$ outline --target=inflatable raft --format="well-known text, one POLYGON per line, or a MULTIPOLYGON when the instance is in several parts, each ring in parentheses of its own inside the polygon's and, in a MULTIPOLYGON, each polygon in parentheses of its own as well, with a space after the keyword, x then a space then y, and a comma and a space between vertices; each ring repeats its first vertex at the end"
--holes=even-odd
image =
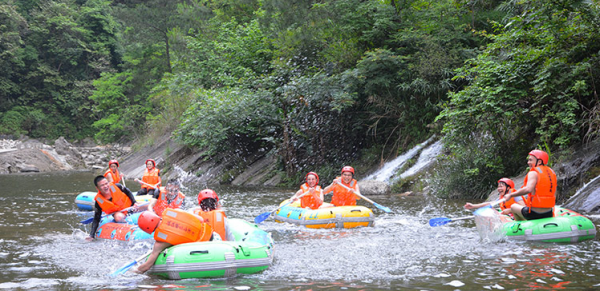
MULTIPOLYGON (((343 206, 326 208, 313 210, 311 209, 300 208, 300 202, 298 201, 278 209, 274 217, 276 222, 286 222, 304 226, 308 228, 349 228, 373 226, 374 218, 372 210, 363 206, 343 206)), ((287 200, 281 204, 287 203, 287 200)))
POLYGON ((273 262, 273 241, 270 234, 260 229, 254 224, 238 219, 227 219, 227 231, 236 239, 231 241, 214 241, 187 243, 174 246, 166 249, 160 254, 153 267, 149 269, 148 273, 167 279, 203 278, 230 277, 240 274, 251 274, 266 270, 273 262))
POLYGON ((574 211, 556 206, 554 209, 554 217, 548 218, 525 221, 515 221, 511 218, 507 216, 503 216, 504 223, 501 230, 505 234, 507 238, 516 240, 529 241, 555 242, 564 243, 571 243, 594 239, 596 234, 596 228, 592 221, 584 216, 574 211))
POLYGON ((140 240, 144 240, 153 239, 153 233, 149 234, 140 229, 137 224, 137 220, 141 213, 135 213, 128 216, 125 223, 115 223, 112 215, 105 217, 100 221, 99 226, 96 232, 96 238, 115 240, 127 241, 140 240))
MULTIPOLYGON (((97 193, 97 192, 86 191, 86 192, 79 193, 75 199, 75 202, 79 210, 90 211, 92 211, 95 203, 94 199, 97 193)), ((142 195, 140 196, 135 196, 136 200, 136 202, 140 203, 149 202, 153 196, 149 195, 142 195)))

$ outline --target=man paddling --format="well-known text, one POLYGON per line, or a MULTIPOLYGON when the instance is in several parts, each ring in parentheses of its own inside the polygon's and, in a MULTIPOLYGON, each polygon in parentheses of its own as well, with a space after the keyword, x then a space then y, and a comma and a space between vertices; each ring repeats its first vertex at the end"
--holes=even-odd
POLYGON ((332 183, 323 190, 324 195, 330 192, 333 192, 331 203, 335 206, 356 206, 356 200, 361 199, 360 192, 357 180, 354 179, 354 168, 350 166, 344 166, 341 171, 341 177, 337 177, 332 183))
POLYGON ((505 197, 507 200, 513 197, 520 196, 528 194, 528 199, 526 199, 526 206, 515 204, 511 205, 511 210, 514 215, 515 220, 530 220, 553 217, 553 208, 555 205, 555 195, 557 183, 556 173, 550 167, 546 166, 550 157, 546 152, 539 150, 532 150, 529 154, 527 162, 530 170, 525 178, 523 187, 511 193, 506 194, 505 197))
POLYGON ((125 220, 126 214, 120 211, 124 209, 133 206, 137 208, 138 205, 131 191, 120 184, 115 184, 111 183, 103 176, 97 176, 94 180, 94 184, 98 191, 95 198, 94 213, 94 218, 90 232, 90 236, 86 238, 86 241, 92 241, 95 237, 96 232, 103 212, 110 214, 112 213, 115 222, 121 222, 125 220))

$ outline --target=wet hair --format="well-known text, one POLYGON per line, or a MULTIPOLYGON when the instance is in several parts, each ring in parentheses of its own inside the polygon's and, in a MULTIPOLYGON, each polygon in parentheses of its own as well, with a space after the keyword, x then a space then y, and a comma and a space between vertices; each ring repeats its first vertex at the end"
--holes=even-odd
POLYGON ((105 179, 107 178, 101 175, 98 176, 97 175, 94 179, 94 184, 97 188, 99 182, 103 179, 105 179))
POLYGON ((180 186, 180 182, 176 179, 174 178, 172 178, 168 180, 167 185, 175 185, 179 187, 180 186))
POLYGON ((200 204, 201 209, 206 212, 209 211, 211 211, 217 209, 218 205, 217 200, 213 198, 207 198, 203 200, 202 201, 200 204))

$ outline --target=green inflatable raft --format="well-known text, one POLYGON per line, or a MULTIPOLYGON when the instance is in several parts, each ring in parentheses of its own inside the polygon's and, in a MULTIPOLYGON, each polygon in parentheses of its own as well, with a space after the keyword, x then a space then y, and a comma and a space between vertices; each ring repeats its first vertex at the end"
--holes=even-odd
POLYGON ((205 278, 233 277, 238 274, 251 274, 260 272, 266 269, 273 263, 273 241, 270 234, 260 229, 255 225, 240 219, 227 219, 227 227, 228 236, 232 236, 236 239, 229 241, 217 241, 186 243, 170 247, 161 253, 154 265, 147 273, 168 279, 205 278))
POLYGON ((556 206, 554 210, 554 217, 548 218, 525 221, 513 221, 511 218, 506 220, 502 227, 503 233, 510 239, 528 241, 557 242, 560 243, 571 243, 594 239, 596 234, 596 228, 592 221, 584 216, 574 211, 556 206))

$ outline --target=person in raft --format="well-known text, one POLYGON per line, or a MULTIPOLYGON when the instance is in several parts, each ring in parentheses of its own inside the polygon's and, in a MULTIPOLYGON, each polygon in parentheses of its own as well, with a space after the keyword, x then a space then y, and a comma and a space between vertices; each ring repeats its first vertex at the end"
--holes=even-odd
POLYGON ((160 171, 156 167, 156 163, 153 159, 149 159, 145 161, 146 167, 142 180, 136 178, 135 181, 141 184, 141 189, 137 193, 137 195, 146 195, 146 194, 154 196, 158 195, 160 185, 161 185, 160 171))
POLYGON ((151 252, 146 261, 133 270, 135 273, 144 273, 152 267, 161 252, 170 246, 193 242, 200 242, 212 240, 212 229, 210 225, 204 222, 203 218, 180 209, 165 209, 162 214, 162 218, 151 211, 144 211, 138 219, 138 224, 140 228, 147 233, 154 233, 155 242, 151 252))
POLYGON ((317 173, 313 172, 308 172, 305 177, 305 183, 301 185, 299 190, 290 198, 290 202, 292 203, 300 199, 301 208, 317 209, 321 208, 330 207, 329 203, 324 203, 324 198, 323 189, 318 185, 319 181, 319 177, 317 173))
MULTIPOLYGON (((515 192, 515 186, 514 181, 508 178, 502 178, 498 180, 497 191, 499 195, 499 200, 505 198, 506 193, 515 192)), ((501 214, 507 215, 511 214, 511 206, 516 203, 521 205, 526 206, 523 198, 527 198, 526 197, 512 197, 499 204, 501 210, 501 214)), ((486 202, 477 204, 468 203, 468 201, 464 206, 464 208, 470 210, 479 208, 487 206, 491 204, 490 202, 486 202)))
POLYGON ((214 233, 213 234, 214 240, 231 241, 235 240, 234 236, 229 232, 230 228, 227 225, 227 217, 221 206, 217 193, 211 189, 205 189, 200 191, 197 198, 199 206, 190 210, 192 213, 201 217, 210 225, 214 233))
POLYGON ((163 211, 168 208, 175 209, 181 208, 183 204, 185 199, 185 195, 180 192, 180 183, 175 179, 170 179, 167 183, 167 187, 160 187, 160 191, 154 195, 148 205, 148 210, 158 215, 162 215, 163 211))
POLYGON ((355 173, 353 167, 349 166, 344 166, 341 171, 341 177, 337 177, 332 183, 323 190, 324 194, 328 194, 328 193, 333 191, 333 194, 331 202, 334 206, 352 206, 356 205, 356 200, 361 199, 354 193, 360 194, 359 187, 357 181, 353 178, 355 173))
MULTIPOLYGON (((94 184, 98 191, 94 199, 95 200, 94 211, 94 217, 89 237, 86 238, 87 241, 92 241, 95 237, 96 232, 103 212, 113 215, 115 222, 121 222, 125 220, 126 214, 120 211, 133 206, 137 208, 138 205, 131 191, 120 184, 109 183, 105 176, 97 176, 94 180, 94 184)), ((138 209, 134 209, 135 212, 138 209)))
POLYGON ((546 166, 549 160, 548 153, 536 149, 529 152, 527 163, 530 168, 529 172, 525 178, 523 187, 511 193, 504 195, 507 199, 514 197, 522 196, 527 194, 528 196, 525 202, 526 206, 514 203, 511 207, 511 212, 514 214, 515 220, 530 220, 553 217, 553 208, 555 205, 555 197, 557 182, 557 178, 555 173, 550 167, 546 166))
POLYGON ((107 170, 104 174, 104 177, 106 177, 109 183, 113 183, 115 184, 120 183, 124 176, 123 174, 118 171, 119 164, 117 160, 110 160, 108 163, 109 168, 107 170))

